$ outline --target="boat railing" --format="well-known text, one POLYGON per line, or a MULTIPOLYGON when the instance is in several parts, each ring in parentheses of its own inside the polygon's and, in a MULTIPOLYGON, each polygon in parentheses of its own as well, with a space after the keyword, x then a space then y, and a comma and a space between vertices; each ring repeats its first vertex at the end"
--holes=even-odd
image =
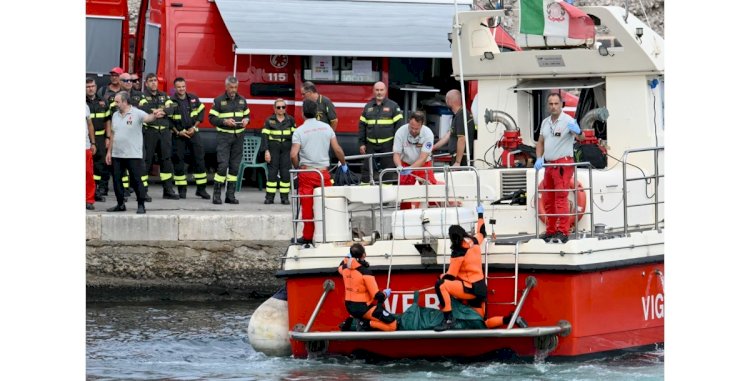
POLYGON ((326 242, 326 234, 325 213, 322 213, 317 219, 314 215, 312 219, 304 219, 300 217, 301 202, 297 202, 304 198, 309 198, 320 197, 321 201, 322 210, 325 211, 325 191, 324 176, 320 170, 313 168, 290 169, 290 175, 294 176, 300 173, 317 173, 320 178, 320 187, 321 191, 320 195, 311 194, 309 195, 301 195, 295 192, 295 181, 290 182, 292 213, 293 242, 297 244, 297 227, 300 222, 321 222, 321 225, 323 242, 326 242))
MULTIPOLYGON (((363 160, 369 163, 368 172, 369 170, 369 185, 377 185, 373 158, 393 156, 393 152, 385 152, 383 153, 375 153, 351 155, 345 156, 345 160, 349 163, 353 161, 363 160)), ((356 213, 369 213, 370 232, 376 232, 376 213, 377 211, 375 205, 373 207, 361 210, 354 211, 350 211, 350 218, 356 213)), ((397 183, 397 180, 386 180, 380 179, 379 184, 390 184, 397 183)), ((432 155, 432 160, 439 157, 450 156, 450 153, 443 153, 441 154, 432 155)), ((381 228, 380 232, 385 232, 381 228)), ((364 183, 360 185, 368 185, 364 183)), ((382 217, 382 210, 380 214, 382 217)))
POLYGON ((628 221, 628 209, 637 207, 654 206, 654 229, 660 230, 659 217, 659 205, 665 202, 659 200, 660 179, 664 178, 663 171, 660 170, 659 159, 659 153, 664 151, 664 146, 653 147, 625 150, 622 156, 623 199, 623 219, 624 233, 627 235, 630 227, 628 221), (631 154, 644 153, 649 152, 653 155, 654 165, 654 171, 653 175, 646 175, 635 177, 627 177, 627 169, 628 165, 634 165, 628 163, 628 158, 631 154), (654 193, 653 202, 648 202, 633 204, 629 204, 628 199, 628 185, 630 182, 643 181, 647 185, 650 180, 654 180, 654 193))
MULTIPOLYGON (((567 193, 574 192, 574 194, 580 190, 588 194, 588 205, 593 205, 593 180, 592 167, 589 162, 574 162, 572 163, 546 163, 542 165, 547 171, 551 167, 564 167, 569 166, 574 167, 573 176, 572 188, 556 189, 539 189, 539 170, 535 170, 535 179, 534 183, 536 195, 547 192, 565 192, 567 193), (589 181, 588 187, 578 187, 578 167, 583 167, 587 169, 589 181)), ((539 197, 536 206, 536 238, 539 238, 539 233, 540 217, 564 217, 573 218, 575 236, 570 238, 578 238, 580 234, 578 223, 579 219, 584 215, 589 215, 593 226, 594 216, 593 208, 588 208, 588 211, 579 212, 578 197, 573 197, 573 209, 568 213, 540 213, 541 205, 541 197, 539 197)))
MULTIPOLYGON (((476 179, 476 202, 480 203, 481 189, 479 175, 475 167, 471 166, 443 166, 439 167, 420 167, 419 170, 431 171, 438 170, 443 172, 445 181, 445 207, 449 206, 450 187, 455 185, 452 180, 451 173, 459 171, 473 171, 476 179)), ((385 205, 383 201, 383 177, 388 173, 394 172, 399 173, 398 168, 389 168, 381 171, 379 177, 380 177, 379 194, 380 215, 381 227, 381 232, 385 232, 385 221, 383 212, 385 205)), ((431 184, 427 181, 423 181, 423 185, 425 186, 425 195, 424 197, 425 203, 429 203, 429 185, 434 185, 436 184, 431 184)), ((400 201, 397 196, 395 203, 397 208, 400 202, 400 201)), ((444 227, 442 231, 447 231, 444 227)))

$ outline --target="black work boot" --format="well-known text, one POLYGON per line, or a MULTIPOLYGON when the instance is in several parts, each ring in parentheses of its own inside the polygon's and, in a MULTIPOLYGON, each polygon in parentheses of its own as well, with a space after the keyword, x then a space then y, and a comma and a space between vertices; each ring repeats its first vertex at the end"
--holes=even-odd
POLYGON ((100 190, 100 194, 103 196, 107 196, 108 194, 108 181, 106 182, 103 180, 102 179, 98 185, 98 189, 100 190))
POLYGON ((281 204, 285 205, 289 205, 290 203, 289 198, 287 194, 280 194, 281 204))
POLYGON ((148 186, 144 186, 144 198, 145 202, 152 202, 152 198, 148 195, 148 186))
POLYGON ((272 204, 274 203, 275 193, 266 193, 264 204, 272 204))
POLYGON ((177 186, 178 190, 179 198, 184 199, 186 198, 187 190, 187 186, 183 185, 179 185, 181 186, 177 186))
POLYGON ((98 202, 104 202, 107 200, 104 196, 104 190, 100 181, 96 186, 95 191, 95 201, 98 202))
POLYGON ((206 184, 199 184, 198 186, 197 184, 197 189, 195 195, 200 197, 204 199, 210 199, 211 197, 206 191, 206 184))
POLYGON ((145 214, 146 212, 145 208, 145 204, 143 202, 139 202, 137 206, 137 210, 136 213, 139 214, 145 214))
POLYGON ((178 200, 180 199, 179 195, 175 193, 173 188, 172 186, 173 182, 171 179, 164 182, 163 183, 163 198, 166 199, 178 200))
POLYGON ((447 330, 452 329, 455 324, 455 321, 453 317, 452 312, 448 311, 450 312, 444 312, 444 318, 442 323, 434 328, 434 332, 435 331, 439 332, 447 330))
POLYGON ((227 203, 234 204, 239 204, 239 201, 234 197, 235 192, 236 182, 227 182, 227 187, 225 200, 223 200, 227 203))
POLYGON ((213 200, 212 203, 215 204, 222 204, 221 195, 221 193, 222 183, 216 182, 214 184, 213 196, 213 200))

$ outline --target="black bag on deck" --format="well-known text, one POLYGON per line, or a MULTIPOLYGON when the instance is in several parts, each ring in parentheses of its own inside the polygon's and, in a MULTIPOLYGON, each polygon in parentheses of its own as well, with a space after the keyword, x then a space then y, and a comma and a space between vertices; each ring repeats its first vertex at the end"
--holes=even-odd
POLYGON ((601 150, 598 145, 592 144, 582 144, 576 143, 574 155, 576 162, 590 162, 593 168, 599 169, 603 169, 607 167, 607 156, 601 150))
POLYGON ((341 186, 358 185, 360 184, 361 176, 351 171, 351 167, 347 172, 348 173, 343 173, 340 166, 336 166, 335 168, 329 171, 334 186, 341 186))

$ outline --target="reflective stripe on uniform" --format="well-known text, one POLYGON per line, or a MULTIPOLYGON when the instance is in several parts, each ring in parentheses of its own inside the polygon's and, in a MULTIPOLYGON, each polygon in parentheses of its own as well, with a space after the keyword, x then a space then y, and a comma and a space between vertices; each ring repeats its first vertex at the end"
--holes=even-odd
POLYGON ((262 131, 263 134, 275 135, 279 135, 290 136, 292 135, 294 129, 291 128, 283 130, 272 130, 264 128, 262 131))
POLYGON ((147 187, 148 185, 148 177, 150 176, 146 175, 142 175, 144 176, 141 176, 141 178, 143 185, 147 187))
POLYGON ((290 182, 286 182, 280 181, 279 184, 280 184, 279 191, 280 194, 288 194, 290 191, 290 182))
POLYGON ((213 113, 213 108, 210 113, 219 117, 220 118, 242 117, 248 114, 249 114, 249 110, 247 108, 244 112, 236 111, 238 112, 234 112, 218 113, 219 112, 213 113))
POLYGON ((360 121, 361 121, 369 125, 387 125, 396 123, 397 121, 402 119, 402 115, 400 114, 395 117, 391 119, 377 119, 375 120, 371 119, 367 119, 363 116, 360 116, 360 121))
POLYGON ((165 181, 171 179, 173 175, 171 174, 173 173, 160 173, 160 179, 161 181, 165 181))
POLYGON ((269 181, 270 182, 266 182, 267 187, 266 188, 266 192, 269 193, 276 193, 278 183, 269 181))
POLYGON ((197 185, 206 184, 207 182, 207 175, 204 171, 204 173, 194 173, 194 178, 195 182, 197 185))
POLYGON ((236 182, 237 180, 237 176, 235 175, 228 174, 227 177, 227 181, 230 182, 236 182))
POLYGON ((205 106, 201 103, 199 107, 195 110, 193 111, 191 111, 190 116, 192 117, 196 117, 200 112, 204 110, 205 106))
POLYGON ((100 136, 100 135, 104 135, 106 131, 104 130, 97 130, 99 131, 95 131, 95 135, 100 136))
POLYGON ((381 144, 390 141, 394 139, 394 137, 388 137, 390 138, 377 139, 371 138, 367 138, 367 141, 374 144, 381 144))
POLYGON ((216 126, 216 130, 220 132, 230 133, 235 134, 244 131, 244 128, 241 128, 233 130, 225 129, 217 127, 216 126))
POLYGON ((187 186, 187 176, 185 175, 174 175, 175 185, 179 185, 177 186, 183 185, 187 186))
POLYGON ((214 174, 214 181, 220 183, 224 183, 226 178, 225 177, 218 174, 214 174))

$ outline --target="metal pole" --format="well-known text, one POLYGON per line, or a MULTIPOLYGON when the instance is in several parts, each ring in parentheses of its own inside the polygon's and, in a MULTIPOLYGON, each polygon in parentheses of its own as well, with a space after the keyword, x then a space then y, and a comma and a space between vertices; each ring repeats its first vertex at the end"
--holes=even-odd
POLYGON ((622 162, 623 168, 623 213, 624 229, 624 233, 627 234, 628 232, 628 222, 627 213, 628 209, 627 200, 627 182, 628 184, 627 177, 627 161, 628 151, 623 152, 623 158, 622 162))
POLYGON ((335 286, 333 281, 329 279, 325 280, 323 285, 324 289, 323 293, 320 298, 318 303, 315 308, 308 322, 303 331, 303 332, 307 333, 310 329, 316 318, 329 292, 334 289, 335 286))
POLYGON ((526 298, 531 289, 536 285, 536 278, 532 276, 526 277, 526 287, 516 308, 513 313, 510 321, 507 327, 508 330, 512 329, 519 315, 526 298))
POLYGON ((653 151, 654 155, 654 159, 655 187, 654 201, 655 212, 654 210, 655 216, 655 220, 654 229, 658 230, 659 228, 658 224, 659 218, 658 209, 659 201, 658 203, 659 197, 658 198, 659 184, 659 178, 658 155, 658 148, 653 151))
POLYGON ((461 99, 463 114, 464 135, 465 139, 466 151, 465 153, 467 161, 467 165, 471 165, 471 157, 469 148, 470 146, 470 141, 468 132, 467 117, 467 112, 465 96, 465 89, 463 68, 461 50, 461 44, 460 31, 461 27, 458 23, 458 13, 457 0, 454 0, 455 16, 455 23, 453 26, 454 37, 457 41, 459 64, 460 86, 461 90, 461 99))
POLYGON ((373 155, 370 155, 367 160, 368 160, 369 164, 369 165, 370 185, 374 185, 374 181, 373 160, 373 155))

